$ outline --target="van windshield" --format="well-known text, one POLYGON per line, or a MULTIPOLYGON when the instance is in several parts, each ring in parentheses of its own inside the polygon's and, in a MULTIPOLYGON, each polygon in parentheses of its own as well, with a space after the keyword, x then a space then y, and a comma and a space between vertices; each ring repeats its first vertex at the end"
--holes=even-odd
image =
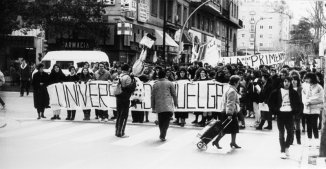
POLYGON ((51 61, 45 60, 44 59, 41 63, 44 65, 44 69, 49 69, 51 65, 51 61))
POLYGON ((61 69, 69 69, 70 66, 73 66, 74 62, 72 61, 56 61, 56 65, 57 63, 59 65, 61 69))

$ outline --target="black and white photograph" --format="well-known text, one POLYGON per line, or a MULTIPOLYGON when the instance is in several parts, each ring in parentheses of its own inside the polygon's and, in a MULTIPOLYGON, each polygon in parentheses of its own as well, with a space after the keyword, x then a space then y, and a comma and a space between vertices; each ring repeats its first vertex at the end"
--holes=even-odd
POLYGON ((324 87, 326 64, 326 0, 0 0, 0 169, 240 169, 326 169, 326 91, 324 87))

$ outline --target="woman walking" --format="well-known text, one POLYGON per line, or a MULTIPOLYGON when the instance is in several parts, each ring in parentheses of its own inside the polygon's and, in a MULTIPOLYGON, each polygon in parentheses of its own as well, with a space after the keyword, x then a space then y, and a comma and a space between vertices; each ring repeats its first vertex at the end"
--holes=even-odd
POLYGON ((239 86, 241 78, 237 75, 232 75, 230 78, 229 84, 230 86, 223 95, 223 112, 225 112, 224 116, 219 120, 225 121, 226 119, 231 120, 232 120, 229 125, 225 128, 223 132, 220 133, 217 137, 212 143, 217 149, 223 148, 219 146, 219 142, 223 137, 226 134, 231 134, 231 140, 230 147, 233 148, 242 148, 236 144, 236 134, 239 133, 239 126, 237 114, 239 110, 240 103, 239 98, 237 91, 237 87, 239 86))
POLYGON ((261 112, 261 120, 257 128, 256 126, 257 131, 258 130, 262 130, 262 128, 266 120, 268 123, 268 125, 263 129, 272 130, 272 114, 269 110, 268 103, 270 96, 271 91, 272 93, 272 82, 269 74, 266 73, 262 75, 262 89, 260 93, 259 91, 259 100, 260 98, 259 108, 261 112))
POLYGON ((47 86, 49 83, 49 75, 43 71, 44 66, 41 62, 37 67, 37 71, 38 70, 33 76, 32 81, 33 89, 34 107, 37 109, 38 117, 37 119, 43 118, 47 118, 44 115, 45 108, 48 108, 49 106, 49 96, 47 90, 47 86))
POLYGON ((269 107, 272 112, 277 115, 277 124, 279 132, 279 140, 281 148, 281 156, 279 156, 283 159, 286 159, 289 155, 289 148, 293 141, 294 134, 293 129, 293 115, 297 114, 300 110, 300 99, 298 94, 293 88, 292 83, 291 85, 292 79, 291 77, 284 77, 283 84, 283 86, 279 89, 272 92, 270 98, 269 103, 269 107), (284 134, 286 129, 287 135, 286 140, 284 134))
POLYGON ((158 123, 160 131, 160 135, 159 137, 161 141, 166 141, 166 135, 169 125, 170 118, 171 118, 173 114, 174 108, 178 106, 177 98, 174 84, 165 78, 166 74, 164 70, 160 70, 158 73, 158 80, 153 86, 151 98, 151 103, 153 112, 158 114, 158 123))
POLYGON ((316 74, 312 73, 307 73, 305 76, 305 83, 307 83, 307 86, 303 88, 302 93, 302 101, 304 105, 303 113, 305 114, 306 121, 307 125, 308 145, 311 146, 312 144, 312 133, 313 133, 315 140, 314 139, 314 144, 316 144, 319 138, 318 128, 318 124, 317 123, 320 112, 323 107, 324 90, 318 82, 316 74))

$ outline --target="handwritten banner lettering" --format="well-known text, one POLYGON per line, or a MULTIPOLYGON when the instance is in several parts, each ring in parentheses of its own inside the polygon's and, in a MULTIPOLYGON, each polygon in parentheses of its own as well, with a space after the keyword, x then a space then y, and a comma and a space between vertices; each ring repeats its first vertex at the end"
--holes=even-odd
MULTIPOLYGON (((113 94, 117 84, 103 81, 93 81, 86 83, 76 83, 72 82, 58 83, 48 86, 48 91, 50 98, 50 104, 52 108, 71 109, 98 109, 107 110, 116 108, 116 98, 113 94)), ((201 81, 197 82, 181 81, 174 82, 174 83, 178 100, 178 106, 175 111, 191 112, 198 111, 221 111, 222 99, 223 91, 230 85, 211 81, 201 81)), ((140 83, 138 89, 142 90, 141 99, 139 97, 140 103, 129 109, 136 111, 151 111, 151 92, 155 81, 151 81, 147 83, 142 83, 138 80, 136 84, 140 83)), ((138 92, 137 90, 131 98, 135 98, 138 92)))

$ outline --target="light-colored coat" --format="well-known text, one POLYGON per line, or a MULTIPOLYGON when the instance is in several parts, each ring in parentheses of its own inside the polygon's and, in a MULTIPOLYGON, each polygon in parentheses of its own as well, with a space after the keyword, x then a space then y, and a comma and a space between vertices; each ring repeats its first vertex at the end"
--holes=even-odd
POLYGON ((311 85, 303 85, 302 96, 302 101, 304 105, 304 108, 303 113, 306 114, 320 114, 320 112, 323 106, 324 91, 321 85, 318 84, 310 86, 311 85))
POLYGON ((225 93, 223 95, 223 101, 222 99, 223 107, 223 112, 225 111, 227 115, 233 115, 233 114, 238 112, 240 107, 239 94, 238 96, 237 89, 235 87, 230 85, 229 88, 227 88, 225 93))
POLYGON ((153 86, 151 97, 151 103, 153 112, 157 113, 166 112, 173 112, 174 110, 174 103, 177 103, 177 98, 174 84, 166 79, 159 79, 153 86))

